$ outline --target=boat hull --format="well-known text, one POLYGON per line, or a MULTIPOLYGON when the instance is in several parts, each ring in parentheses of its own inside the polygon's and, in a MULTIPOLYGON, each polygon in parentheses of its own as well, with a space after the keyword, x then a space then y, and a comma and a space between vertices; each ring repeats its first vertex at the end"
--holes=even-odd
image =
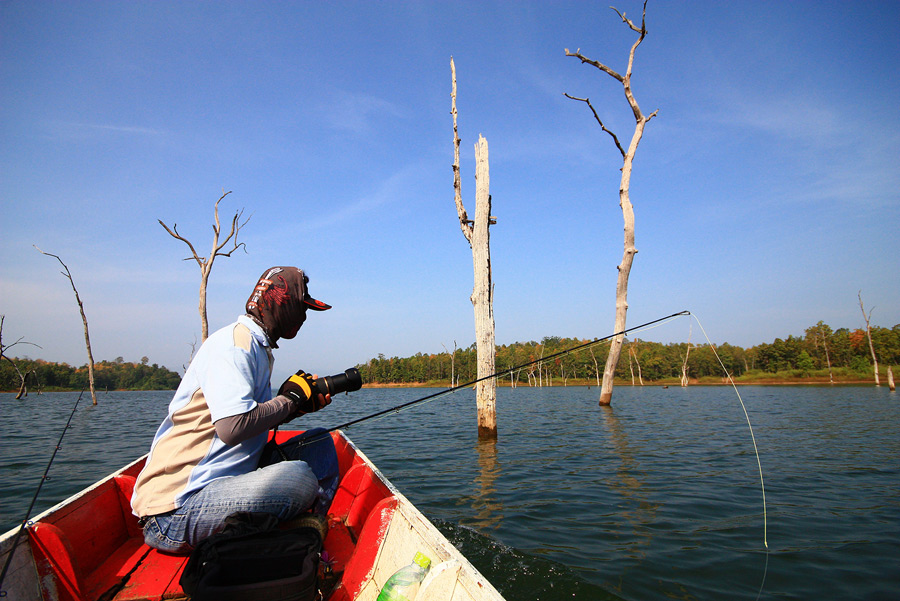
MULTIPOLYGON (((160 553, 145 545, 135 517, 129 511, 134 482, 147 457, 143 457, 32 519, 20 539, 2 587, 10 599, 25 601, 157 601, 187 598, 177 582, 187 558, 160 553)), ((469 562, 342 432, 332 432, 340 463, 341 481, 329 512, 329 528, 323 546, 339 581, 328 599, 335 601, 374 601, 386 580, 399 568, 410 563, 417 551, 430 557, 433 565, 416 601, 440 600, 461 601, 502 600, 501 595, 469 562)), ((0 537, 0 565, 5 564, 18 528, 0 537)), ((279 443, 300 432, 285 431, 276 433, 279 443)))

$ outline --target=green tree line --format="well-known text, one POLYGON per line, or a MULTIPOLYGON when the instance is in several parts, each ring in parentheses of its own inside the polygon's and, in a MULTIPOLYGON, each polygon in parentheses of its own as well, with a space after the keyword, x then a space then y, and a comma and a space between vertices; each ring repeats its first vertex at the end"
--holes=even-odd
MULTIPOLYGON (((102 361, 94 365, 95 387, 99 390, 168 390, 177 388, 181 378, 179 374, 156 364, 149 365, 146 356, 140 363, 126 362, 120 357, 113 361, 102 361)), ((63 363, 55 363, 39 360, 13 358, 16 366, 23 375, 27 374, 28 391, 79 390, 88 386, 88 374, 87 365, 76 367, 63 363)), ((11 391, 19 390, 21 379, 10 362, 4 360, 0 365, 0 390, 11 391)))
MULTIPOLYGON (((865 330, 833 329, 822 321, 806 329, 803 336, 790 336, 747 348, 724 343, 715 347, 715 354, 708 344, 676 343, 666 344, 635 339, 627 340, 617 367, 616 379, 649 382, 680 380, 683 368, 691 380, 713 379, 720 380, 725 377, 716 357, 716 352, 733 378, 747 380, 829 378, 829 361, 835 380, 863 380, 872 378, 872 361, 865 330)), ((496 369, 500 372, 532 362, 539 362, 502 376, 504 381, 522 385, 596 383, 608 353, 608 344, 604 343, 545 361, 540 360, 590 341, 573 338, 546 337, 539 342, 535 341, 498 346, 496 350, 496 369)), ((386 357, 382 354, 358 366, 365 383, 378 384, 447 383, 465 383, 476 379, 476 350, 473 344, 467 348, 435 354, 418 353, 410 358, 386 357)), ((882 371, 900 364, 900 323, 892 328, 876 327, 871 328, 873 345, 882 371)))

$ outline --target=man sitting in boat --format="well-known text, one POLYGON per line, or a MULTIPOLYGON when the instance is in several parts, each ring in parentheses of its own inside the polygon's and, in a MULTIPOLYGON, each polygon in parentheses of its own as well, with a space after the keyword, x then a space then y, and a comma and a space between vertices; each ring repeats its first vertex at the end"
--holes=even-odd
POLYGON ((306 318, 307 310, 324 311, 331 307, 309 296, 307 275, 295 267, 274 267, 264 272, 247 302, 245 315, 208 337, 192 360, 169 406, 168 414, 156 433, 146 464, 136 481, 132 502, 133 513, 139 517, 147 544, 159 550, 179 554, 188 554, 198 542, 222 529, 227 516, 240 511, 271 513, 281 520, 290 519, 313 507, 326 508, 337 484, 336 458, 330 436, 318 437, 311 459, 259 465, 270 429, 301 415, 318 410, 331 403, 331 396, 319 393, 310 376, 301 371, 287 380, 273 399, 270 383, 273 361, 272 350, 280 339, 293 339, 306 318))

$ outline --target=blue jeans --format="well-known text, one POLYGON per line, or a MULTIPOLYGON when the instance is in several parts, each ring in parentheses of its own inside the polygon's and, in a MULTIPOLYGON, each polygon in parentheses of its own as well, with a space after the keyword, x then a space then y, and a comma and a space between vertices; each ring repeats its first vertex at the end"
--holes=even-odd
POLYGON ((322 437, 319 431, 312 430, 284 444, 293 444, 287 456, 294 460, 271 463, 263 456, 260 468, 252 472, 214 481, 193 495, 179 508, 174 511, 148 518, 144 525, 144 538, 147 545, 162 551, 175 554, 189 554, 200 541, 220 531, 229 515, 242 511, 270 513, 280 520, 288 520, 316 505, 315 510, 325 512, 337 486, 337 458, 330 437, 322 437), (301 437, 317 437, 315 444, 297 447, 295 440, 301 437))
POLYGON ((339 482, 339 465, 333 440, 329 432, 323 428, 313 428, 293 437, 275 448, 271 443, 265 447, 259 463, 261 468, 284 460, 303 461, 310 466, 318 479, 319 487, 319 496, 313 511, 325 515, 337 490, 339 482))

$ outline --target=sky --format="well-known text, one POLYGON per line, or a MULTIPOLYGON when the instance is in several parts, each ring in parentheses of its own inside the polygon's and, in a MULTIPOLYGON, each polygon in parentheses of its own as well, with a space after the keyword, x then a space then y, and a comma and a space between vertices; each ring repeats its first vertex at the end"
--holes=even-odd
MULTIPOLYGON (((82 366, 86 361, 83 329, 72 289, 56 261, 33 248, 59 255, 70 269, 88 317, 94 360, 148 361, 182 372, 200 338, 199 269, 185 244, 169 236, 156 220, 166 221, 208 256, 216 199, 225 228, 237 211, 250 218, 238 236, 245 247, 214 262, 208 293, 210 330, 221 328, 239 316, 258 276, 271 265, 296 265, 310 274, 310 292, 334 309, 310 315, 299 336, 277 350, 274 381, 296 370, 333 374, 381 354, 399 357, 466 347, 474 342, 472 257, 454 206, 450 58, 456 62, 463 204, 474 215, 474 144, 481 134, 489 143, 491 197, 497 224, 490 229, 497 344, 540 340, 547 336, 591 338, 613 334, 616 272, 623 251, 623 217, 617 199, 622 157, 585 106, 562 95, 589 97, 607 127, 627 142, 636 124, 618 81, 564 53, 576 49, 622 73, 635 35, 605 2, 166 2, 59 2, 3 0, 0 4, 0 304, 5 346, 21 339, 12 354, 82 366)), ((631 183, 637 250, 628 291, 629 327, 687 309, 696 314, 713 342, 750 346, 802 333, 821 320, 835 328, 864 328, 859 293, 875 326, 900 324, 900 111, 900 1, 649 1, 646 19, 648 34, 636 54, 631 85, 644 114, 655 111, 637 151, 631 183)), ((662 342, 698 341, 696 324, 685 317, 636 336, 662 342)), ((616 7, 639 22, 641 3, 619 0, 616 7)))

